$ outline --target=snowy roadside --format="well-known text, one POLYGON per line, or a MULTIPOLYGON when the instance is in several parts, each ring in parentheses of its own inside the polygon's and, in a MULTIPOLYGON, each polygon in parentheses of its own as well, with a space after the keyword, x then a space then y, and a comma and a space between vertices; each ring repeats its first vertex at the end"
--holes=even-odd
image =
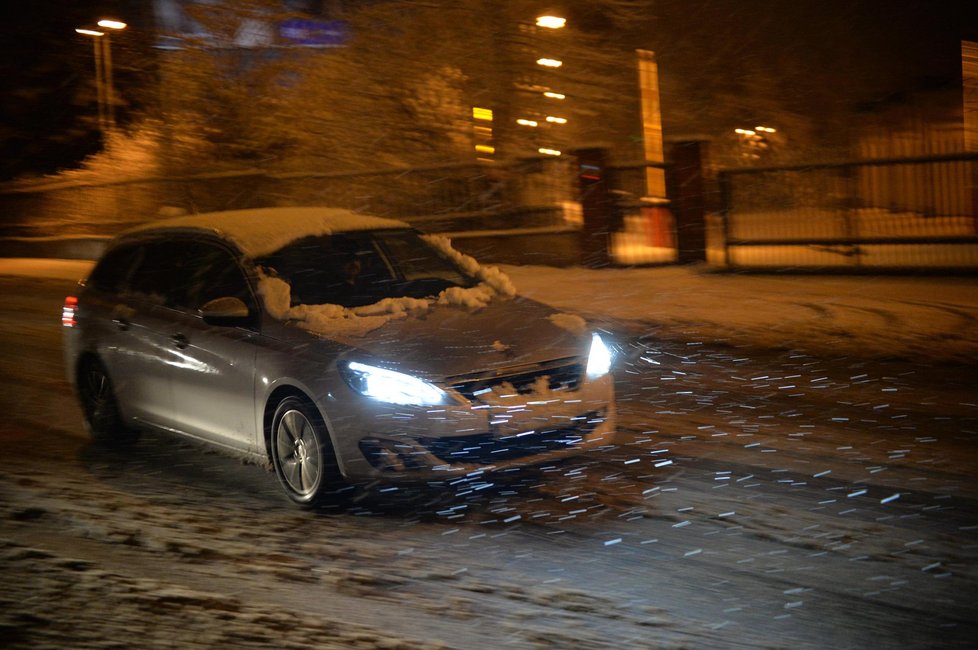
POLYGON ((520 294, 577 314, 593 322, 663 338, 685 341, 690 345, 715 344, 774 349, 793 349, 858 357, 899 357, 929 360, 975 362, 978 358, 978 282, 975 278, 947 277, 760 275, 711 273, 706 267, 687 266, 595 270, 580 268, 562 269, 534 266, 504 266, 520 294))
MULTIPOLYGON (((859 357, 900 357, 940 361, 978 362, 978 279, 962 277, 838 276, 790 276, 710 273, 705 267, 668 267, 594 270, 590 269, 506 265, 501 267, 511 278, 521 294, 597 323, 657 337, 686 341, 689 345, 721 343, 741 347, 792 349, 859 357)), ((86 276, 92 263, 87 261, 0 258, 0 274, 72 280, 86 276)))

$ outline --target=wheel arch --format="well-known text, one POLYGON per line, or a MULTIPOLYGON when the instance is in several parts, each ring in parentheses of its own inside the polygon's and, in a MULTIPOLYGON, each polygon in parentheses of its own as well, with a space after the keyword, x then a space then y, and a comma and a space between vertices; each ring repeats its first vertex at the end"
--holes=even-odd
POLYGON ((73 385, 76 392, 78 391, 84 369, 90 364, 99 364, 103 369, 111 381, 111 376, 108 375, 108 370, 101 358, 97 353, 91 350, 85 350, 80 353, 74 361, 73 367, 69 369, 73 381, 73 385))
POLYGON ((306 402, 319 416, 327 435, 332 443, 332 434, 326 419, 314 400, 303 389, 291 384, 284 384, 277 387, 270 393, 265 402, 262 417, 262 432, 265 458, 270 462, 272 461, 271 446, 272 425, 276 409, 281 402, 288 397, 296 397, 306 402))

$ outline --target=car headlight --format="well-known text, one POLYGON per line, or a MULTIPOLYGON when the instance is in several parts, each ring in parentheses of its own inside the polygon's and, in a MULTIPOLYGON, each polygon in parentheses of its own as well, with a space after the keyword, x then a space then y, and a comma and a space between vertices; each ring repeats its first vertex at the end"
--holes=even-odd
POLYGON ((587 378, 592 379, 600 377, 610 372, 612 360, 612 351, 597 333, 592 333, 591 345, 586 370, 587 378))
POLYGON ((349 385, 358 393, 384 402, 405 405, 435 405, 445 403, 447 395, 443 390, 425 380, 403 373, 356 362, 351 362, 346 365, 346 371, 343 375, 349 385))

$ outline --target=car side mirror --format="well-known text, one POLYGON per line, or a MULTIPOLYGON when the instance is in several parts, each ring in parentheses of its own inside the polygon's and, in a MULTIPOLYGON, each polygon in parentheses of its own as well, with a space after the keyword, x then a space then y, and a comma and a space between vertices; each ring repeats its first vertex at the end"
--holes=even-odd
POLYGON ((241 325, 250 319, 251 313, 244 301, 236 297, 227 296, 214 299, 207 302, 200 309, 201 316, 206 323, 214 325, 227 326, 241 325))

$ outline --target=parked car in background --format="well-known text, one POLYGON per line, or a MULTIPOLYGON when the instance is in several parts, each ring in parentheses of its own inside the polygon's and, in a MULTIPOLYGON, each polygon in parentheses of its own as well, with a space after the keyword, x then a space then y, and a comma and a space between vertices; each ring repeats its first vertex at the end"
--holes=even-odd
POLYGON ((445 238, 423 235, 405 223, 329 208, 273 208, 179 217, 142 226, 115 238, 75 296, 66 297, 63 316, 64 350, 68 378, 76 389, 90 433, 100 441, 124 443, 146 428, 176 433, 270 461, 291 501, 312 507, 342 492, 345 485, 366 480, 439 479, 544 462, 608 442, 615 423, 611 349, 599 333, 588 331, 584 321, 519 296, 504 274, 454 250, 445 238))

